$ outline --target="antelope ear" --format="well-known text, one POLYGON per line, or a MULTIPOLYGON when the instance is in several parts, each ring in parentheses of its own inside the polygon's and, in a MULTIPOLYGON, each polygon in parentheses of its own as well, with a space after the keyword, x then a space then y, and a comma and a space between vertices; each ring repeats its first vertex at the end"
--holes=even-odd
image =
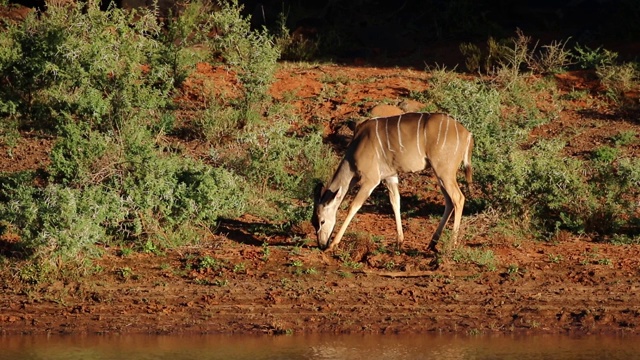
POLYGON ((342 187, 339 187, 334 196, 334 198, 340 198, 342 194, 342 187))
POLYGON ((332 202, 338 198, 340 198, 342 193, 342 187, 340 187, 334 192, 328 189, 324 189, 323 192, 321 199, 321 202, 326 204, 327 203, 332 202))
POLYGON ((315 203, 319 203, 321 199, 322 194, 324 190, 324 186, 322 182, 318 182, 314 188, 314 201, 315 203))

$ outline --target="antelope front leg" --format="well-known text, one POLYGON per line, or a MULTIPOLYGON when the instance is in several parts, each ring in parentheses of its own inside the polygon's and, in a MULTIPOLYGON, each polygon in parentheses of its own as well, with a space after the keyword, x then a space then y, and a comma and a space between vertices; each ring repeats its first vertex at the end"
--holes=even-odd
POLYGON ((369 183, 365 184, 362 184, 359 190, 351 204, 347 215, 343 223, 338 232, 331 243, 325 251, 331 251, 341 240, 349 224, 357 212, 362 206, 373 190, 380 183, 369 183))
POLYGON ((398 178, 396 175, 385 180, 385 183, 389 191, 389 195, 391 204, 393 209, 396 223, 397 233, 397 241, 396 245, 397 249, 401 248, 404 238, 401 220, 400 203, 400 196, 398 186, 398 178))

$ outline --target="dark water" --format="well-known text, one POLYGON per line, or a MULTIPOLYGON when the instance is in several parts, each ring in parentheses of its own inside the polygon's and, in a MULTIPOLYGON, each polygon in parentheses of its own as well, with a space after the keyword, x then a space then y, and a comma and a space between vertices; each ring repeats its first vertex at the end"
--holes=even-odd
POLYGON ((257 337, 241 336, 158 336, 120 335, 116 336, 30 336, 0 337, 0 359, 30 360, 35 359, 75 359, 98 360, 125 359, 164 359, 171 360, 194 359, 250 359, 260 360, 283 359, 352 359, 356 360, 399 359, 436 359, 440 360, 457 359, 522 359, 640 359, 640 337, 628 336, 614 337, 522 336, 517 337, 499 336, 376 335, 268 336, 257 337))

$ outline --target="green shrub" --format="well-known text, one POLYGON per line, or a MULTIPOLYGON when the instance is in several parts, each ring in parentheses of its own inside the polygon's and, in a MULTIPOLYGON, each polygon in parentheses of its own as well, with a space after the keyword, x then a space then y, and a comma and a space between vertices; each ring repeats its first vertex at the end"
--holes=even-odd
POLYGON ((637 132, 634 130, 628 130, 626 131, 622 131, 615 135, 612 139, 612 140, 616 146, 620 147, 621 146, 628 146, 634 144, 637 140, 636 141, 637 136, 637 132))
POLYGON ((480 72, 482 68, 481 68, 483 57, 482 51, 477 45, 470 43, 462 43, 458 46, 461 53, 465 58, 465 66, 468 72, 480 72))
POLYGON ((111 139, 96 131, 91 130, 88 123, 76 123, 70 122, 60 127, 60 138, 55 144, 50 154, 51 164, 49 167, 49 173, 59 182, 63 184, 74 184, 78 185, 87 184, 93 181, 95 176, 99 173, 106 170, 103 166, 107 165, 100 161, 103 156, 107 151, 111 139))
MULTIPOLYGON (((99 10, 96 3, 80 3, 73 7, 50 6, 46 16, 30 17, 25 23, 9 25, 7 31, 0 34, 0 42, 10 47, 0 49, 0 115, 18 123, 10 129, 37 124, 39 128, 56 133, 57 139, 50 156, 51 164, 36 182, 32 176, 19 181, 1 177, 0 215, 7 228, 17 232, 26 250, 40 263, 46 260, 82 258, 98 253, 95 243, 130 242, 133 247, 157 249, 193 241, 198 230, 212 226, 222 217, 237 217, 247 209, 249 186, 246 181, 264 181, 259 177, 243 177, 228 169, 210 166, 171 151, 158 141, 163 133, 170 132, 176 119, 173 98, 178 87, 204 53, 192 50, 192 46, 223 20, 229 23, 226 34, 214 41, 241 80, 245 93, 245 107, 217 109, 231 121, 240 122, 248 104, 266 107, 266 90, 274 71, 277 53, 267 32, 250 32, 248 19, 241 17, 236 1, 224 7, 226 13, 211 15, 201 3, 189 3, 178 17, 169 19, 164 30, 152 11, 99 10)), ((309 182, 302 174, 313 174, 314 165, 302 171, 293 158, 322 146, 319 134, 290 141, 282 132, 272 150, 276 164, 287 163, 280 158, 291 156, 288 165, 295 172, 285 174, 274 168, 259 171, 257 161, 250 162, 257 172, 263 171, 270 187, 298 191, 309 182), (287 151, 287 141, 296 144, 287 151)), ((228 125, 223 124, 208 130, 208 138, 228 132, 228 125)), ((261 116, 257 109, 252 109, 253 116, 261 116)), ((308 155, 319 159, 318 152, 308 155)))
POLYGON ((241 136, 238 130, 239 118, 243 113, 229 105, 226 106, 218 104, 218 100, 214 98, 207 102, 204 110, 200 111, 193 121, 194 128, 197 133, 201 134, 202 137, 219 146, 223 145, 228 139, 233 139, 237 136, 241 136))
POLYGON ((193 72, 194 66, 198 61, 205 61, 209 55, 210 49, 200 50, 197 49, 206 45, 206 39, 210 32, 214 30, 214 26, 211 22, 209 14, 215 11, 210 4, 198 0, 186 2, 178 13, 170 13, 166 19, 165 30, 158 33, 158 38, 162 44, 151 60, 150 72, 159 72, 154 76, 158 78, 168 78, 174 80, 171 85, 175 88, 179 88, 189 75, 193 72), (160 74, 163 70, 167 74, 160 74))
POLYGON ((276 118, 269 126, 263 126, 259 130, 246 135, 244 140, 248 145, 248 154, 247 158, 236 159, 238 171, 245 175, 250 183, 255 184, 254 189, 257 193, 258 198, 276 202, 280 211, 269 214, 260 214, 280 218, 284 217, 296 223, 310 216, 310 207, 300 207, 295 200, 309 201, 316 179, 325 179, 330 176, 336 162, 334 157, 326 155, 331 153, 329 148, 322 142, 322 134, 318 131, 312 131, 308 133, 297 134, 291 132, 291 124, 285 120, 276 118))
POLYGON ((569 39, 568 39, 563 42, 559 41, 552 41, 550 44, 542 45, 540 50, 533 48, 527 58, 527 65, 534 73, 541 74, 549 74, 563 72, 568 66, 573 64, 573 60, 571 51, 565 49, 569 39))
POLYGON ((626 63, 621 65, 604 65, 596 68, 596 73, 602 84, 605 88, 608 95, 615 100, 622 100, 625 96, 625 92, 629 91, 638 86, 639 73, 635 63, 626 63))
POLYGON ((461 79, 451 72, 440 70, 434 72, 430 82, 432 86, 418 97, 422 102, 431 104, 439 111, 444 111, 450 114, 467 127, 474 135, 475 144, 473 157, 474 175, 474 182, 481 184, 479 188, 488 189, 488 185, 497 181, 513 181, 512 177, 506 175, 511 167, 510 154, 517 148, 517 144, 525 139, 526 131, 501 118, 502 108, 502 96, 498 90, 479 81, 469 81, 461 79))
MULTIPOLYGON (((468 71, 475 72, 483 72, 487 74, 494 74, 498 68, 508 66, 515 58, 516 53, 512 45, 513 39, 505 39, 497 40, 492 37, 488 37, 487 43, 485 51, 481 50, 477 45, 470 43, 464 43, 460 44, 459 49, 462 54, 465 58, 465 65, 468 71)), ((516 69, 520 64, 516 64, 516 69)))
POLYGON ((297 61, 310 61, 318 55, 320 44, 317 39, 308 38, 303 35, 299 35, 291 34, 289 30, 286 26, 286 17, 284 13, 279 16, 276 32, 276 45, 280 51, 282 60, 297 61))
POLYGON ((43 127, 50 119, 49 109, 46 105, 47 100, 42 99, 38 94, 57 83, 60 75, 59 66, 55 61, 58 54, 58 47, 66 40, 65 27, 61 23, 48 24, 38 18, 32 11, 22 23, 8 23, 6 30, 0 33, 2 48, 0 62, 1 85, 0 90, 0 111, 5 114, 17 114, 23 122, 34 119, 38 119, 38 123, 30 121, 36 127, 43 127))
POLYGON ((612 163, 617 157, 619 153, 619 150, 615 148, 607 146, 603 146, 596 149, 592 152, 592 159, 599 162, 606 163, 612 163))
MULTIPOLYGON (((483 192, 481 197, 474 196, 471 201, 485 208, 498 209, 507 216, 522 219, 521 224, 537 233, 552 234, 561 228, 577 232, 594 231, 593 224, 600 218, 606 217, 618 210, 618 204, 624 204, 614 195, 619 193, 620 185, 608 185, 598 190, 589 185, 594 177, 588 165, 580 160, 565 156, 562 151, 566 143, 562 140, 540 141, 533 145, 525 145, 530 129, 550 120, 532 104, 529 113, 522 113, 522 105, 515 89, 522 87, 519 93, 525 94, 527 83, 516 78, 509 88, 504 88, 500 85, 464 80, 449 72, 434 71, 429 89, 416 96, 436 109, 450 113, 460 121, 474 134, 475 144, 473 159, 475 188, 483 192)), ((604 153, 595 156, 610 165, 615 158, 604 153)), ((547 85, 540 90, 530 89, 528 93, 547 90, 547 85)), ((609 174, 617 172, 610 169, 603 172, 609 174)))
POLYGON ((613 65, 618 56, 616 52, 609 51, 600 47, 592 49, 587 46, 582 47, 580 44, 575 44, 573 51, 573 57, 577 63, 578 66, 583 69, 595 69, 600 67, 613 65))
POLYGON ((275 44, 275 40, 266 29, 254 30, 250 29, 250 19, 242 16, 241 12, 243 8, 236 0, 229 0, 221 3, 221 9, 211 14, 211 20, 220 35, 212 38, 212 46, 214 51, 222 56, 225 61, 235 73, 241 84, 241 90, 243 94, 238 103, 241 114, 239 118, 239 127, 243 129, 244 125, 256 123, 267 104, 268 96, 268 88, 272 81, 280 54, 280 50, 275 44))
POLYGON ((130 128, 123 136, 123 161, 112 164, 111 176, 103 180, 103 184, 119 192, 126 205, 129 221, 121 225, 123 232, 134 239, 151 232, 198 224, 214 225, 219 217, 235 217, 243 211, 245 205, 244 182, 238 177, 221 168, 209 168, 194 160, 190 160, 174 154, 163 154, 156 149, 151 133, 130 128))
POLYGON ((549 44, 538 47, 538 43, 531 47, 531 37, 525 36, 523 32, 518 29, 515 37, 497 40, 492 37, 488 37, 486 50, 481 50, 477 45, 469 43, 463 43, 458 47, 465 58, 465 65, 468 71, 477 72, 483 72, 489 74, 497 74, 501 77, 506 78, 507 82, 517 77, 525 67, 537 74, 545 74, 563 71, 566 67, 572 64, 572 52, 564 49, 568 41, 554 41, 549 44))
POLYGON ((99 188, 75 189, 54 184, 41 188, 20 184, 13 187, 3 187, 3 195, 9 199, 0 209, 3 219, 20 232, 21 244, 27 252, 42 261, 48 260, 54 262, 58 258, 65 260, 76 260, 84 255, 95 255, 99 252, 96 243, 105 241, 107 224, 119 223, 122 217, 119 200, 114 194, 99 188))
POLYGON ((637 212, 638 200, 640 196, 640 160, 636 158, 622 158, 615 160, 607 161, 597 158, 592 163, 593 173, 591 179, 591 192, 596 195, 599 201, 593 208, 589 230, 604 235, 612 235, 626 233, 637 235, 640 231, 640 220, 637 212))
POLYGON ((457 263, 462 263, 475 264, 481 267, 485 268, 489 271, 495 271, 498 265, 498 261, 496 259, 493 250, 488 250, 478 249, 463 247, 464 248, 454 249, 452 256, 452 260, 457 263))
POLYGON ((551 140, 547 141, 541 141, 528 151, 527 158, 524 162, 523 176, 526 180, 517 191, 523 194, 523 199, 521 211, 530 212, 539 229, 546 231, 554 231, 560 229, 567 229, 579 232, 584 231, 585 225, 590 213, 590 209, 593 205, 594 199, 585 178, 582 175, 585 166, 580 160, 565 156, 562 151, 566 144, 560 140, 551 140))
MULTIPOLYGON (((112 164, 101 178, 74 187, 52 184, 44 188, 33 186, 29 182, 17 183, 3 180, 3 199, 0 214, 18 233, 31 254, 45 253, 71 259, 80 254, 95 254, 94 243, 126 240, 143 245, 145 241, 187 227, 207 227, 215 225, 220 217, 236 217, 245 210, 246 202, 244 180, 221 168, 209 168, 176 156, 160 156, 141 147, 129 155, 126 163, 112 164)), ((182 238, 182 243, 191 241, 182 238)))

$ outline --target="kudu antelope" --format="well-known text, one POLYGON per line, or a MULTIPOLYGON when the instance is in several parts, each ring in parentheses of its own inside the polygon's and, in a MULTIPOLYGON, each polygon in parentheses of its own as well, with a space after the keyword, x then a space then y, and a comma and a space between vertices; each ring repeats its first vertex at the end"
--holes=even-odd
POLYGON ((467 182, 471 185, 472 177, 471 156, 473 145, 473 135, 463 126, 447 114, 407 113, 402 115, 370 119, 358 125, 352 140, 330 183, 326 187, 319 183, 315 191, 314 211, 312 222, 316 230, 319 248, 329 250, 334 248, 341 240, 350 222, 377 185, 383 180, 387 187, 396 222, 398 247, 402 244, 404 238, 401 221, 400 208, 400 196, 398 188, 398 174, 404 172, 415 172, 425 169, 428 160, 433 169, 445 199, 445 208, 443 216, 428 246, 433 251, 452 212, 454 216, 452 239, 456 244, 465 198, 458 185, 456 178, 458 168, 463 162, 467 182), (358 184, 359 189, 350 206, 346 217, 334 239, 330 241, 336 222, 336 215, 339 207, 349 189, 358 184))

